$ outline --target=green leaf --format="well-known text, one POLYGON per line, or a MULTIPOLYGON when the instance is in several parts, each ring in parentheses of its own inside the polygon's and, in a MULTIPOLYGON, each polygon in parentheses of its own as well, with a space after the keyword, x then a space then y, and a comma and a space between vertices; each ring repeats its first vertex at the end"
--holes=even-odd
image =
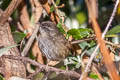
POLYGON ((19 32, 15 32, 11 33, 13 34, 14 41, 17 43, 19 43, 26 35, 26 34, 19 32))
POLYGON ((109 36, 109 34, 104 37, 117 37, 119 35, 115 34, 110 34, 109 36))
POLYGON ((60 32, 62 32, 63 34, 67 34, 66 33, 63 28, 62 25, 62 23, 60 21, 57 25, 58 28, 60 32))
POLYGON ((61 28, 62 26, 61 20, 57 25, 58 28, 61 28))
POLYGON ((51 5, 50 12, 53 12, 55 8, 56 7, 52 6, 51 5))
POLYGON ((114 34, 120 33, 120 25, 118 25, 112 28, 112 29, 107 32, 106 36, 114 34))
POLYGON ((93 40, 89 43, 89 47, 92 47, 96 45, 95 41, 93 40))
POLYGON ((65 66, 61 66, 60 69, 65 70, 66 70, 66 67, 65 66))
MULTIPOLYGON (((80 48, 83 50, 87 50, 86 53, 90 55, 91 55, 92 52, 93 54, 94 49, 95 51, 96 45, 95 41, 91 41, 90 43, 86 41, 85 41, 81 43, 79 43, 80 48)), ((97 53, 99 53, 99 50, 97 50, 97 53)))
POLYGON ((12 48, 17 46, 19 45, 13 45, 11 46, 10 46, 0 49, 0 56, 1 56, 11 49, 12 48))
POLYGON ((77 39, 75 40, 80 39, 83 37, 80 35, 80 31, 77 29, 72 29, 67 32, 68 35, 72 35, 74 39, 77 39))
POLYGON ((81 28, 79 29, 81 36, 85 37, 90 35, 91 30, 87 28, 81 28))
MULTIPOLYGON (((89 48, 86 53, 90 55, 91 55, 96 48, 96 46, 92 46, 94 47, 89 48)), ((100 52, 99 48, 96 53, 100 53, 100 52)))
POLYGON ((99 79, 97 75, 93 73, 90 73, 89 77, 95 79, 99 79))
POLYGON ((89 44, 85 41, 79 44, 79 45, 82 49, 83 51, 84 49, 84 48, 88 46, 89 44))
POLYGON ((72 35, 74 39, 79 40, 77 39, 82 39, 82 38, 90 36, 90 34, 91 30, 87 28, 81 28, 77 29, 72 29, 67 32, 68 35, 72 35))
POLYGON ((60 0, 56 0, 56 5, 57 7, 60 3, 60 0))

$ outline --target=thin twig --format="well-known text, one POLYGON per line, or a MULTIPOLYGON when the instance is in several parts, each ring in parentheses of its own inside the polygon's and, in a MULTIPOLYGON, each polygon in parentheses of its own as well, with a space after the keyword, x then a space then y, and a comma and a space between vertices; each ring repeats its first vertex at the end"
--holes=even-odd
MULTIPOLYGON (((112 13, 108 23, 105 29, 105 30, 102 35, 102 38, 104 38, 113 20, 117 9, 118 3, 119 5, 119 0, 117 0, 115 4, 115 6, 112 13)), ((79 80, 83 80, 82 79, 84 75, 88 70, 91 65, 92 62, 94 58, 97 54, 96 51, 97 51, 99 47, 99 43, 93 52, 90 58, 88 63, 87 63, 86 67, 79 80)))
POLYGON ((88 38, 79 40, 71 41, 71 44, 77 44, 85 41, 89 41, 95 39, 94 37, 90 37, 92 38, 88 38))
POLYGON ((105 43, 115 47, 120 48, 120 45, 118 44, 113 43, 108 41, 105 41, 105 43))
POLYGON ((80 74, 74 71, 69 71, 63 70, 56 68, 45 65, 39 63, 35 61, 25 57, 17 56, 5 55, 1 57, 3 58, 7 58, 17 60, 21 60, 25 62, 25 61, 30 63, 35 66, 39 67, 41 69, 45 70, 47 72, 53 71, 59 73, 60 74, 64 74, 65 75, 74 77, 79 78, 80 76, 80 74))
POLYGON ((118 3, 119 5, 119 0, 116 0, 116 2, 112 13, 107 25, 103 33, 102 34, 103 39, 104 38, 109 28, 110 27, 115 15, 117 9, 118 3))
MULTIPOLYGON (((95 39, 95 37, 90 37, 92 38, 88 38, 79 40, 71 41, 71 44, 76 44, 81 43, 85 41, 89 41, 95 39)), ((118 44, 113 43, 109 41, 105 40, 105 43, 112 46, 119 48, 120 48, 120 45, 118 44)))
POLYGON ((25 46, 25 47, 22 52, 21 54, 22 56, 26 56, 34 40, 38 32, 39 28, 39 24, 36 24, 35 29, 32 34, 30 38, 25 46))

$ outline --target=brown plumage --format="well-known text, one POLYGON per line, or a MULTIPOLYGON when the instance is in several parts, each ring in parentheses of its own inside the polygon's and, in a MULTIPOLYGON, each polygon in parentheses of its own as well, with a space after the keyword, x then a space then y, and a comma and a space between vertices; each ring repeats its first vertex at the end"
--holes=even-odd
POLYGON ((58 28, 56 26, 53 22, 47 21, 46 22, 42 22, 40 25, 40 30, 39 28, 40 36, 38 38, 39 43, 38 41, 39 47, 41 51, 47 58, 47 59, 55 61, 62 60, 67 56, 68 56, 70 48, 71 48, 71 46, 67 40, 65 38, 61 32, 59 32, 58 28))

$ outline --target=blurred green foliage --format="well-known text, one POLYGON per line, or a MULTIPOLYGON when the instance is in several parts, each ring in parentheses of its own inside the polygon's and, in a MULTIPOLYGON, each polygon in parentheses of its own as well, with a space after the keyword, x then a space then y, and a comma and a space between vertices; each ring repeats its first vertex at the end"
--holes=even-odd
POLYGON ((4 10, 6 9, 11 1, 12 0, 0 0, 0 4, 1 2, 0 7, 3 11, 4 10))
POLYGON ((0 76, 0 80, 5 80, 1 75, 0 76))
POLYGON ((60 3, 60 0, 56 0, 56 5, 57 7, 60 3))
POLYGON ((50 7, 50 12, 53 12, 55 8, 53 5, 50 7))
POLYGON ((78 21, 80 25, 86 22, 87 21, 87 17, 85 13, 84 12, 80 12, 76 14, 76 18, 78 21))

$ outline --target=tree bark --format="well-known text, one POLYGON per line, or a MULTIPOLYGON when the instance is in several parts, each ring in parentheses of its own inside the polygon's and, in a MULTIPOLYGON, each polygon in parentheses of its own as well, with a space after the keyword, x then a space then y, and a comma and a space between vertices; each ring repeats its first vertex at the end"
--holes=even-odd
MULTIPOLYGON (((4 58, 0 58, 0 73, 4 75, 6 79, 7 80, 12 76, 16 76, 25 78, 26 76, 26 70, 24 65, 21 61, 9 59, 4 58)), ((7 47, 8 46, 15 45, 11 32, 11 30, 8 22, 5 22, 5 24, 0 24, 0 48, 7 47)), ((20 54, 17 48, 18 47, 13 47, 15 48, 12 48, 8 51, 4 54, 6 55, 9 55, 20 56, 20 54)), ((1 17, 1 12, 0 15, 1 17)))

